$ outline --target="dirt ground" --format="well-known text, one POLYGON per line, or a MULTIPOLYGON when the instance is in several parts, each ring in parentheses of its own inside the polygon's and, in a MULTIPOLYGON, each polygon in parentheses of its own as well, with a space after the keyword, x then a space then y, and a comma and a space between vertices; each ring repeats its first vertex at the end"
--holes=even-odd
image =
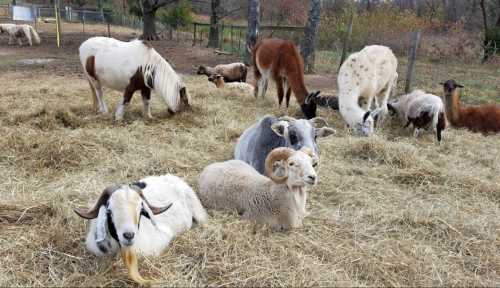
MULTIPOLYGON (((319 113, 337 130, 337 134, 318 140, 321 160, 318 170, 320 183, 311 190, 307 205, 309 214, 302 228, 280 233, 238 219, 238 215, 211 211, 208 223, 191 229, 177 238, 161 256, 140 259, 140 271, 144 277, 156 280, 159 286, 500 286, 500 135, 486 137, 463 130, 447 129, 440 146, 429 132, 416 139, 395 120, 391 121, 372 138, 354 137, 336 111, 319 109, 319 113)), ((134 97, 122 123, 114 122, 112 113, 100 116, 92 111, 90 90, 81 70, 77 52, 79 44, 91 35, 105 35, 105 27, 86 27, 87 34, 81 34, 79 26, 63 26, 63 49, 56 48, 51 26, 41 26, 43 45, 34 47, 7 46, 7 37, 0 36, 0 180, 0 286, 133 286, 119 257, 101 259, 89 254, 84 245, 87 222, 73 213, 73 208, 87 206, 110 184, 134 182, 148 175, 171 173, 183 178, 197 191, 197 179, 203 168, 212 163, 231 159, 236 141, 244 130, 266 114, 302 116, 294 101, 289 110, 278 108, 275 92, 271 89, 265 99, 256 99, 251 95, 217 89, 202 76, 194 75, 193 65, 224 63, 238 60, 232 56, 214 54, 211 50, 180 43, 155 42, 154 46, 174 63, 177 71, 182 74, 193 100, 193 110, 171 116, 157 97, 152 100, 153 121, 143 119, 140 97, 134 97), (47 64, 25 65, 19 60, 34 59, 55 59, 47 64)), ((418 65, 417 86, 440 94, 437 84, 444 77, 455 77, 465 83, 463 94, 465 101, 481 103, 499 101, 499 69, 495 66, 425 63, 418 65)), ((307 77, 307 87, 335 93, 335 73, 323 73, 307 77)), ((105 89, 105 101, 113 113, 120 98, 120 93, 105 89)), ((113 36, 124 40, 134 38, 134 29, 114 28, 113 36)))

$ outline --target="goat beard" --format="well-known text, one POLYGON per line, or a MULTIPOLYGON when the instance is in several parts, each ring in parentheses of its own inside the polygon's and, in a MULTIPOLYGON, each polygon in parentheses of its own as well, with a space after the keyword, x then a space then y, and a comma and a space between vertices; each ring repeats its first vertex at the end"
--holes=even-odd
POLYGON ((127 268, 129 278, 133 280, 135 282, 142 286, 149 286, 153 283, 151 282, 153 281, 144 279, 140 274, 138 270, 138 260, 136 252, 130 247, 126 247, 121 249, 121 252, 124 263, 127 268))

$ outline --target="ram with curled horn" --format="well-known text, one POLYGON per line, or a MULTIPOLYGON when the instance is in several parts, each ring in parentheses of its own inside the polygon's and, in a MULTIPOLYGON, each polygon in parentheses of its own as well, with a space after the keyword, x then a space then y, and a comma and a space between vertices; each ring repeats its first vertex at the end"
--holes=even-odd
POLYGON ((317 175, 314 167, 314 160, 310 149, 305 147, 298 151, 285 147, 280 147, 271 151, 267 157, 265 162, 267 177, 262 175, 248 164, 240 160, 232 160, 211 164, 204 169, 199 179, 200 190, 199 195, 204 207, 220 210, 235 210, 245 219, 269 225, 275 230, 284 230, 302 226, 302 221, 306 214, 306 202, 309 188, 317 183, 317 175))
POLYGON ((138 271, 138 255, 149 256, 160 255, 174 238, 183 232, 191 228, 194 222, 200 223, 206 221, 207 215, 197 196, 187 183, 175 176, 169 174, 161 176, 151 176, 129 185, 116 185, 106 188, 101 194, 93 207, 87 210, 75 209, 76 213, 82 218, 90 220, 90 226, 87 234, 86 245, 89 251, 98 256, 116 255, 120 250, 130 278, 141 285, 148 285, 153 281, 144 279, 138 271))

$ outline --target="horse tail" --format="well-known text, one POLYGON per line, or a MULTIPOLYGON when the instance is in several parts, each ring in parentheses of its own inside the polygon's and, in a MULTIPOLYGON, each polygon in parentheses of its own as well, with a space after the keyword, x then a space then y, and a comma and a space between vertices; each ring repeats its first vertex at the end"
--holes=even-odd
POLYGON ((29 30, 33 40, 34 40, 34 43, 38 45, 41 43, 41 40, 38 33, 36 31, 32 26, 29 26, 29 30))

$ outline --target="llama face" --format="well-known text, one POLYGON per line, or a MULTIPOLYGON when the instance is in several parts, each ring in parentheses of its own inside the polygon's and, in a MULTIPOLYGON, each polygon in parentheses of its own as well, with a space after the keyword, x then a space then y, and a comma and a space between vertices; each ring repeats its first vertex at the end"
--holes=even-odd
POLYGON ((375 121, 373 117, 372 116, 370 111, 366 112, 362 120, 362 122, 358 122, 354 128, 355 131, 358 135, 367 137, 372 135, 374 131, 374 125, 375 121))
POLYGON ((458 83, 451 79, 444 82, 439 83, 442 85, 443 85, 444 91, 444 92, 448 94, 453 92, 456 88, 463 88, 464 86, 458 83))

